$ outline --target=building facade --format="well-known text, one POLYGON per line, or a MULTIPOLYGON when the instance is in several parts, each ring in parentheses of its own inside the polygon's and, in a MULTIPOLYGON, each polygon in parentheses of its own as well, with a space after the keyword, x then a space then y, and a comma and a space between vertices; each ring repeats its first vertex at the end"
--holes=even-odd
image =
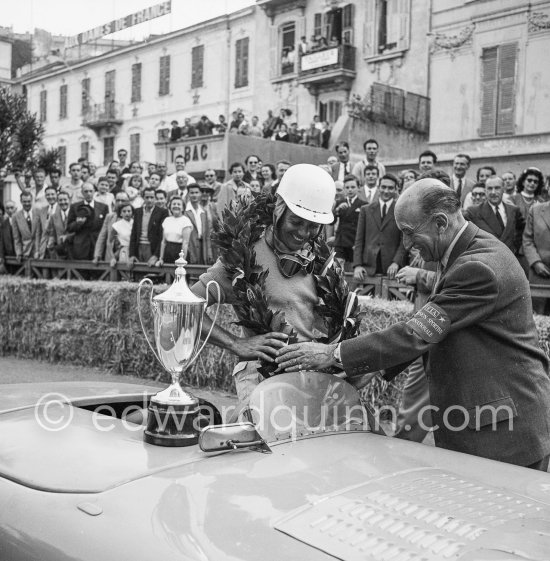
POLYGON ((510 0, 482 0, 468 1, 434 0, 432 18, 432 42, 430 62, 430 87, 431 111, 430 144, 441 160, 450 162, 454 154, 464 152, 470 154, 476 163, 494 164, 499 173, 509 169, 517 173, 527 166, 534 165, 548 172, 548 154, 550 150, 550 67, 545 61, 550 48, 550 1, 517 2, 510 0))
MULTIPOLYGON (((128 149, 131 159, 155 161, 155 143, 163 138, 174 118, 182 124, 186 117, 196 121, 203 114, 215 122, 221 113, 230 121, 233 110, 242 110, 248 120, 255 114, 262 123, 270 110, 277 115, 282 108, 292 113, 288 119, 307 129, 315 114, 332 125, 331 146, 339 140, 350 141, 356 159, 362 156, 362 141, 375 134, 381 134, 381 155, 388 160, 397 160, 409 152, 415 152, 424 139, 414 137, 413 147, 397 142, 401 137, 410 139, 405 103, 427 95, 427 87, 429 0, 367 0, 363 2, 341 0, 259 0, 256 5, 178 31, 82 60, 60 62, 22 75, 19 80, 27 95, 29 109, 38 113, 46 129, 45 146, 59 148, 64 167, 82 155, 101 165, 107 165, 121 147, 128 149), (375 99, 374 107, 363 113, 349 111, 352 98, 368 106, 375 99)), ((424 103, 422 111, 425 121, 428 114, 424 103)))

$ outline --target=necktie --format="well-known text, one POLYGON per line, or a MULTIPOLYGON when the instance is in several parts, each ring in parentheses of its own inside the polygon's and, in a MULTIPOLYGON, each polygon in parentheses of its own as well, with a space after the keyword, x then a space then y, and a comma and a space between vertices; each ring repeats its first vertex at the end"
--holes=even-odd
POLYGON ((498 223, 499 221, 500 230, 499 235, 501 235, 504 230, 504 223, 501 215, 499 211, 498 207, 494 207, 495 209, 495 213, 498 223))
POLYGON ((348 196, 347 201, 347 203, 350 207, 352 203, 351 204, 351 200, 348 196))
POLYGON ((27 214, 26 220, 28 225, 29 230, 32 230, 32 220, 30 214, 27 214))
POLYGON ((382 208, 382 221, 386 216, 387 212, 387 208, 386 203, 383 203, 382 208))
POLYGON ((457 192, 457 194, 460 200, 461 197, 462 189, 462 178, 459 178, 458 183, 457 192))
POLYGON ((62 217, 63 223, 65 226, 66 222, 66 212, 64 211, 62 211, 62 217))

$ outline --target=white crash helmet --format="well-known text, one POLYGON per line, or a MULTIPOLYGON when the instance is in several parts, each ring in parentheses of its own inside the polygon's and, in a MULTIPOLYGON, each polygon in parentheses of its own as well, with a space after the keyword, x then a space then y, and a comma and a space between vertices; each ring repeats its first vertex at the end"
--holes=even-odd
POLYGON ((321 224, 331 224, 334 220, 332 209, 335 201, 336 189, 334 181, 329 173, 316 165, 302 163, 291 166, 285 173, 280 182, 276 192, 284 201, 291 212, 304 219, 321 224))

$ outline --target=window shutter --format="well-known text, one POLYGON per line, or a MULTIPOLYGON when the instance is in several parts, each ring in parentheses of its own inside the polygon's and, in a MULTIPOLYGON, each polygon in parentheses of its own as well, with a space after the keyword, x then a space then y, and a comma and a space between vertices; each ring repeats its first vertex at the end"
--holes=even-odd
POLYGON ((136 102, 141 101, 141 63, 136 63, 132 65, 132 73, 131 96, 131 102, 136 102))
POLYGON ((481 104, 481 117, 480 136, 490 136, 495 134, 496 128, 495 120, 497 103, 497 71, 498 47, 492 47, 483 49, 482 56, 482 81, 481 104))
POLYGON ((242 66, 242 86, 248 86, 248 73, 249 51, 249 39, 248 37, 243 40, 242 66))
POLYGON ((280 65, 280 54, 282 50, 282 34, 280 33, 280 29, 275 26, 271 26, 270 31, 270 76, 272 79, 278 77, 280 73, 281 66, 280 65))
POLYGON ((323 15, 320 13, 315 13, 314 16, 314 28, 313 33, 314 37, 322 35, 322 19, 323 15))
POLYGON ((81 111, 84 116, 89 111, 90 107, 90 78, 84 78, 81 83, 82 85, 81 111))
POLYGON ((376 55, 375 26, 376 0, 366 0, 365 5, 365 18, 363 28, 363 57, 369 57, 376 55))
POLYGON ((517 50, 517 43, 505 44, 499 47, 499 66, 498 64, 499 78, 498 108, 497 125, 497 134, 506 134, 514 132, 515 85, 517 50))
POLYGON ((354 4, 347 4, 343 9, 343 13, 342 22, 343 20, 342 38, 343 42, 347 44, 353 44, 353 34, 354 12, 354 4))
POLYGON ((199 46, 193 47, 192 52, 192 68, 191 87, 194 88, 203 87, 203 72, 204 50, 204 45, 199 46))
POLYGON ((160 62, 159 85, 159 95, 167 95, 170 90, 170 55, 165 55, 160 57, 160 62))
POLYGON ((67 117, 67 103, 68 91, 68 87, 66 84, 62 84, 60 88, 60 102, 59 119, 63 119, 67 117))
POLYGON ((410 0, 398 0, 398 12, 397 16, 399 20, 399 27, 398 44, 397 46, 398 50, 408 50, 410 43, 410 18, 411 4, 410 0))

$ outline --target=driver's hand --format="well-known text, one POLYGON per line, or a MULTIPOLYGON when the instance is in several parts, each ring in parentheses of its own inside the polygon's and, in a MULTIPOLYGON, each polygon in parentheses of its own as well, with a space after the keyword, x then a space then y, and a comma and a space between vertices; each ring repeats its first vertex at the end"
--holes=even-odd
POLYGON ((305 370, 309 370, 320 371, 328 369, 335 365, 333 354, 336 344, 327 345, 313 342, 305 342, 286 346, 279 350, 276 361, 279 365, 279 370, 283 370, 286 372, 293 372, 305 370))
POLYGON ((286 334, 279 332, 272 332, 265 334, 246 338, 238 339, 231 350, 242 359, 247 360, 264 360, 268 362, 274 362, 278 350, 282 348, 286 345, 288 338, 286 334))
POLYGON ((416 280, 417 274, 420 269, 415 267, 407 266, 397 272, 396 276, 396 280, 402 283, 409 285, 416 285, 416 280))

